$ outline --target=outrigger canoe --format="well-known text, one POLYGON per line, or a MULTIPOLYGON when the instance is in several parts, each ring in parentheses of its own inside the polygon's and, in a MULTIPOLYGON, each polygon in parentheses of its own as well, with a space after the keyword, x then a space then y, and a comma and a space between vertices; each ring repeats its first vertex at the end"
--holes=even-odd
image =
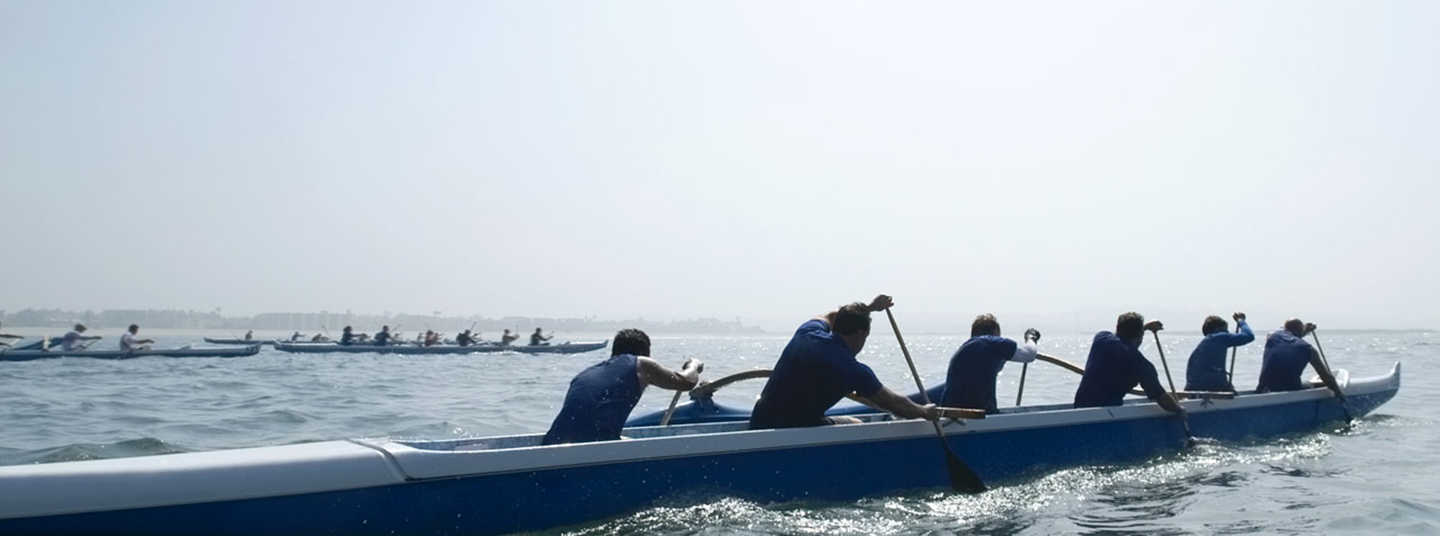
MULTIPOLYGON (((764 502, 800 500, 846 500, 907 489, 945 488, 948 483, 946 464, 931 423, 870 414, 859 424, 753 431, 743 421, 632 427, 618 441, 542 446, 538 434, 437 441, 354 440, 107 460, 0 467, 0 534, 53 535, 282 535, 498 534, 546 529, 603 519, 657 504, 685 505, 724 495, 764 502)), ((983 419, 945 422, 942 428, 952 449, 992 486, 1059 467, 1132 461, 1184 448, 1187 438, 1180 420, 1147 400, 1133 399, 1117 407, 1074 409, 1066 405, 1028 406, 983 419)), ((1307 431, 1348 416, 1326 388, 1184 401, 1194 436, 1233 440, 1307 431)), ((1349 417, 1364 416, 1394 397, 1401 383, 1398 364, 1386 375, 1344 381, 1349 417)))
POLYGON ((177 358, 200 357, 219 357, 226 358, 252 356, 259 352, 259 345, 241 347, 207 348, 197 348, 189 347, 132 351, 79 349, 68 351, 58 348, 47 350, 10 350, 0 351, 0 361, 25 361, 50 358, 71 357, 81 357, 103 359, 129 359, 145 357, 168 357, 177 358))
POLYGON ((296 353, 371 353, 413 355, 442 355, 509 352, 526 353, 551 353, 568 354, 588 352, 605 348, 609 339, 599 342, 569 342, 553 345, 519 346, 511 346, 486 343, 465 346, 449 345, 421 346, 406 344, 380 346, 360 344, 346 345, 318 343, 295 343, 275 342, 275 348, 282 351, 296 353))

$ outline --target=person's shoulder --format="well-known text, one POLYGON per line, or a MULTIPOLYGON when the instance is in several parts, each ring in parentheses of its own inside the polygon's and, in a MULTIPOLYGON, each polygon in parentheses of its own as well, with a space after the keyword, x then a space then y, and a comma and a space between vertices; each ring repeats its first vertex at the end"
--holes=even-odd
POLYGON ((812 331, 817 330, 828 331, 830 327, 828 323, 825 320, 817 318, 813 318, 801 324, 797 331, 812 331))

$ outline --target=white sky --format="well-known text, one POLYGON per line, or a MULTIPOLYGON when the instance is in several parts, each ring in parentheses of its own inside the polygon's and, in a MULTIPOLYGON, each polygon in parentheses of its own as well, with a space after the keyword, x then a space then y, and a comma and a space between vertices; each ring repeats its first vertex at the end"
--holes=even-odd
POLYGON ((1198 331, 1201 314, 1246 310, 1268 327, 1291 315, 1342 327, 1440 327, 1437 240, 1440 1, 1024 2, 335 2, 0 1, 0 229, 4 245, 0 307, 224 309, 227 313, 318 311, 675 318, 708 316, 794 323, 840 303, 889 292, 911 317, 954 318, 962 327, 979 311, 1105 327, 1124 310, 1181 314, 1173 321, 1198 331))

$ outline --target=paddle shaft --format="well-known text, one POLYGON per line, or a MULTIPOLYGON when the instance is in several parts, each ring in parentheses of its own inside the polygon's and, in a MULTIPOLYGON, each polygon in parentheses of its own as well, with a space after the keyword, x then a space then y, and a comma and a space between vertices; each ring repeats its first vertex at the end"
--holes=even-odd
MULTIPOLYGON (((1325 367, 1327 372, 1338 387, 1338 379, 1334 379, 1333 371, 1330 367, 1324 353, 1316 332, 1312 330, 1311 335, 1314 341, 1322 359, 1322 363, 1325 367)), ((1347 422, 1352 422, 1354 418, 1347 405, 1342 400, 1339 404, 1346 418, 1347 422)))
MULTIPOLYGON (((946 456, 947 467, 953 490, 964 492, 981 492, 987 489, 984 483, 974 471, 954 453, 942 430, 938 421, 930 421, 941 443, 946 456)), ((930 404, 929 398, 912 358, 909 353, 892 312, 887 306, 885 311, 919 391, 922 400, 926 405, 930 404)))
MULTIPOLYGON (((1163 346, 1158 336, 1158 331, 1152 331, 1157 347, 1158 352, 1170 386, 1170 390, 1173 401, 1178 407, 1180 400, 1176 392, 1165 355, 1164 356, 1163 346)), ((1178 414, 1186 436, 1189 440, 1193 445, 1193 435, 1188 424, 1188 420, 1183 414, 1178 414)))
MULTIPOLYGON (((1238 345, 1232 348, 1229 371, 1227 377, 1232 384, 1232 390, 1234 381, 1233 376, 1236 363, 1236 357, 1238 349, 1238 345)), ((1239 333, 1241 329, 1239 325, 1239 320, 1237 320, 1236 333, 1239 333)))
POLYGON ((1323 348, 1318 338, 1318 334, 1312 330, 1310 334, 1315 342, 1318 351, 1322 359, 1322 363, 1328 372, 1333 372, 1324 353, 1323 348))
POLYGON ((677 390, 674 395, 660 423, 660 426, 668 426, 683 391, 677 390))
POLYGON ((1028 370, 1028 362, 1022 365, 1022 375, 1020 379, 1016 402, 1015 404, 1018 408, 1021 404, 1026 377, 1028 370))
POLYGON ((1157 345, 1157 350, 1161 359, 1164 370, 1166 374, 1168 385, 1169 383, 1171 394, 1177 391, 1174 385, 1165 355, 1163 350, 1163 346, 1158 336, 1158 331, 1151 331, 1157 345))

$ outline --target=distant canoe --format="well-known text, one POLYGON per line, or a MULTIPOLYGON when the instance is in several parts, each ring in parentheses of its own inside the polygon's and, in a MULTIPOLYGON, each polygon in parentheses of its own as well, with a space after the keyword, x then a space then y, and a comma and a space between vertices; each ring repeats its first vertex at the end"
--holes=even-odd
POLYGON ((275 342, 275 348, 282 351, 294 353, 370 353, 412 355, 444 355, 511 352, 536 354, 543 353, 571 354, 588 352, 604 348, 608 345, 608 340, 597 342, 585 342, 532 346, 505 346, 489 343, 466 346, 451 345, 417 346, 408 344, 380 346, 357 344, 352 345, 275 342))
POLYGON ((216 338, 204 337, 204 341, 210 344, 233 345, 268 345, 272 346, 278 341, 274 340, 246 339, 226 338, 216 338))
POLYGON ((129 359, 145 357, 221 357, 226 358, 252 356, 259 352, 259 345, 251 345, 242 347, 206 348, 178 348, 145 350, 128 352, 119 350, 76 350, 68 351, 58 348, 53 348, 49 351, 35 350, 12 350, 0 351, 0 361, 25 361, 50 358, 69 357, 82 357, 102 359, 129 359))

